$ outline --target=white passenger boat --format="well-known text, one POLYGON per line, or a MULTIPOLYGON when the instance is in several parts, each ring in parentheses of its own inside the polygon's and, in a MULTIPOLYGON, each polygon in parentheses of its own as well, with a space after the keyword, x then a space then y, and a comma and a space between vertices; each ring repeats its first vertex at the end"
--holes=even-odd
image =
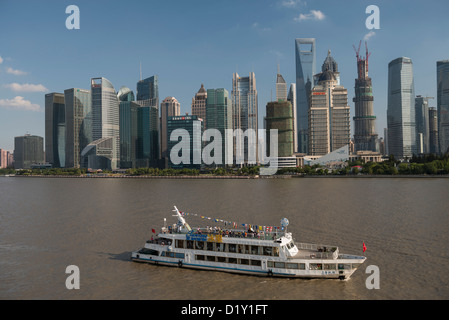
POLYGON ((164 226, 159 233, 146 242, 144 247, 132 253, 131 259, 136 262, 209 270, 256 275, 297 278, 321 278, 348 279, 366 259, 367 257, 340 253, 338 247, 329 245, 321 245, 301 243, 295 243, 291 233, 287 232, 288 220, 284 218, 281 222, 283 232, 279 229, 275 232, 260 232, 251 228, 245 229, 196 228, 192 229, 175 205, 177 223, 169 227, 164 226))

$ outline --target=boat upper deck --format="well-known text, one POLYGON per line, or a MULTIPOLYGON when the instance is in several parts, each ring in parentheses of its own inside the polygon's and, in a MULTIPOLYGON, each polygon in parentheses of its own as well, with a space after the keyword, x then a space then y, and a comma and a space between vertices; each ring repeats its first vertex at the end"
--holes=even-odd
POLYGON ((219 227, 193 228, 189 233, 181 232, 175 228, 167 227, 169 228, 162 228, 162 234, 185 234, 191 237, 200 236, 220 236, 228 238, 242 238, 258 240, 270 240, 274 241, 286 235, 284 231, 273 232, 263 231, 255 231, 240 229, 224 229, 219 227))

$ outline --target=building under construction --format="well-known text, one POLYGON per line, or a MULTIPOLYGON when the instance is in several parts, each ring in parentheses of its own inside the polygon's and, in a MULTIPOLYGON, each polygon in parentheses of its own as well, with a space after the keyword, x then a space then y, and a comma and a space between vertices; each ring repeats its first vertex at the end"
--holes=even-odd
POLYGON ((369 60, 368 61, 370 55, 365 41, 366 55, 364 58, 360 56, 360 42, 358 50, 354 47, 356 52, 357 62, 358 77, 355 81, 355 97, 352 99, 355 104, 354 131, 354 151, 369 151, 378 152, 378 136, 376 132, 376 117, 373 110, 373 102, 372 79, 368 76, 369 60))

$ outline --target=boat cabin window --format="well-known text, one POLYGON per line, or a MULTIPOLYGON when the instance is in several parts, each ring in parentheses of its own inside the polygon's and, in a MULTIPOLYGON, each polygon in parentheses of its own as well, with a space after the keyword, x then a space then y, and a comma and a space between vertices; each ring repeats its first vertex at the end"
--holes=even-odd
POLYGON ((235 253, 236 251, 236 244, 228 244, 229 252, 235 253))
POLYGON ((249 260, 247 259, 240 259, 240 264, 245 265, 249 265, 249 260))
POLYGON ((349 270, 351 269, 351 265, 349 264, 338 264, 338 269, 341 270, 349 270))
POLYGON ((184 248, 184 240, 176 240, 176 247, 179 248, 184 248))
POLYGON ((322 264, 312 263, 310 264, 309 265, 309 269, 312 270, 322 270, 323 266, 322 268, 322 264))
POLYGON ((229 257, 228 259, 228 263, 231 263, 236 264, 237 262, 237 258, 233 258, 229 257))
POLYGON ((336 270, 336 266, 337 268, 336 264, 324 264, 324 270, 336 270))
POLYGON ((146 254, 158 256, 159 254, 159 252, 158 251, 146 248, 143 248, 139 250, 138 253, 142 254, 146 254))
POLYGON ((288 249, 290 249, 294 247, 295 245, 294 241, 292 240, 288 243, 286 244, 288 245, 286 245, 288 249))
POLYGON ((214 243, 212 242, 207 242, 207 250, 209 251, 213 251, 214 249, 214 243))
POLYGON ((204 248, 204 242, 202 241, 195 241, 195 249, 198 250, 203 250, 204 248))
POLYGON ((203 255, 196 255, 196 260, 201 260, 201 261, 205 260, 205 256, 203 255))
POLYGON ((187 247, 187 249, 193 249, 194 247, 194 241, 192 240, 188 240, 186 241, 187 247))
POLYGON ((263 247, 263 255, 272 256, 273 252, 273 248, 271 247, 265 247, 267 246, 263 247))
POLYGON ((224 252, 225 250, 225 243, 216 243, 216 251, 220 252, 224 252))
POLYGON ((261 261, 259 260, 250 260, 250 264, 253 266, 261 266, 261 261))
POLYGON ((225 263, 226 261, 226 257, 219 257, 221 256, 217 257, 217 261, 220 262, 225 263))
POLYGON ((277 260, 274 264, 274 267, 277 268, 285 268, 285 263, 283 262, 277 262, 277 260))
POLYGON ((286 268, 291 269, 298 269, 298 263, 286 263, 286 268))
POLYGON ((258 254, 259 248, 258 246, 251 246, 251 254, 256 255, 258 254))

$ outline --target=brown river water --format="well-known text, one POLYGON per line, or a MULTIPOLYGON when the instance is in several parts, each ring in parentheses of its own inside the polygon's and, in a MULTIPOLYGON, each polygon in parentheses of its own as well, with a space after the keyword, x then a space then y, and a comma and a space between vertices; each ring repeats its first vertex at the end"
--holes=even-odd
MULTIPOLYGON (((226 180, 154 179, 85 179, 0 177, 0 299, 113 299, 180 300, 273 300, 334 299, 362 300, 393 299, 449 299, 449 250, 446 246, 449 242, 449 178, 323 178, 226 180), (159 229, 163 224, 163 217, 170 223, 176 222, 171 212, 175 204, 181 211, 243 223, 278 226, 282 217, 290 220, 289 230, 297 242, 337 245, 341 252, 367 256, 367 260, 348 281, 288 279, 250 276, 134 263, 129 260, 131 251, 140 248, 151 236, 151 229, 159 229), (65 283, 68 276, 65 272, 68 265, 77 265, 80 271, 80 290, 67 290, 65 283), (379 267, 380 289, 368 289, 365 283, 370 274, 365 271, 370 264, 379 267), (363 241, 368 249, 362 254, 363 241)), ((192 226, 203 224, 200 218, 188 216, 188 221, 192 226)))

